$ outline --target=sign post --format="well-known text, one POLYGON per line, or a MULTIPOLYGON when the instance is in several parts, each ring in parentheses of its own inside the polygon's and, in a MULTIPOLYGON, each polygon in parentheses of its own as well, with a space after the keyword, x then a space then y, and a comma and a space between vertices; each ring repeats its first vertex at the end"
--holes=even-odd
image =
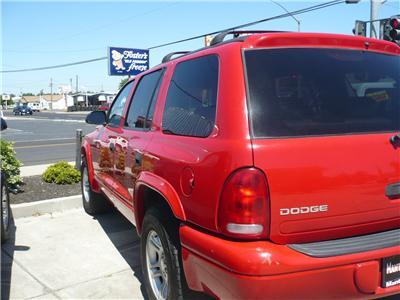
POLYGON ((149 50, 139 49, 124 48, 114 47, 109 47, 108 52, 108 59, 109 75, 126 76, 134 76, 140 73, 149 69, 149 50))
POLYGON ((5 102, 5 108, 7 111, 8 107, 8 102, 10 99, 10 95, 6 94, 4 94, 3 93, 2 98, 5 102))

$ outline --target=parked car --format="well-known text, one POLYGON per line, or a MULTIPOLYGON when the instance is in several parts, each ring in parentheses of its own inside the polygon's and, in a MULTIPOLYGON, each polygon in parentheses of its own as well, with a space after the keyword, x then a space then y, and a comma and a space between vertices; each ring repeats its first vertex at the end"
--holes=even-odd
POLYGON ((106 211, 111 203, 134 225, 141 238, 141 259, 145 286, 150 299, 181 299, 189 288, 221 299, 342 298, 375 298, 400 293, 400 71, 400 47, 390 42, 353 36, 307 33, 247 33, 224 42, 225 33, 216 36, 210 46, 193 52, 167 55, 161 64, 137 76, 121 89, 108 112, 94 111, 86 117, 87 124, 103 124, 85 136, 82 146, 82 183, 83 205, 87 213, 94 214, 106 211), (364 82, 366 89, 360 94, 355 86, 364 82), (372 84, 383 81, 395 83, 391 84, 372 84))
MULTIPOLYGON (((1 213, 1 243, 8 239, 11 220, 10 199, 5 174, 1 168, 1 192, 0 197, 1 197, 0 201, 1 205, 0 209, 1 213)), ((1 119, 1 131, 7 129, 7 125, 6 121, 2 118, 1 119)))
POLYGON ((98 110, 103 111, 108 111, 110 106, 110 105, 109 103, 105 103, 105 104, 100 105, 98 109, 98 110))
POLYGON ((16 106, 13 110, 14 115, 32 115, 33 113, 32 109, 28 106, 26 105, 22 105, 20 106, 16 106))

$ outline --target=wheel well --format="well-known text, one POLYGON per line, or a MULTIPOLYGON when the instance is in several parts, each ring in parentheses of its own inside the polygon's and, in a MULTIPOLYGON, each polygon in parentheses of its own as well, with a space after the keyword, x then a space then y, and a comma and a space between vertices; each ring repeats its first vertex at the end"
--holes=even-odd
POLYGON ((178 219, 174 215, 166 199, 161 194, 149 187, 142 185, 137 192, 138 192, 138 196, 136 200, 136 205, 137 216, 136 225, 138 233, 141 234, 143 220, 146 213, 149 209, 153 209, 159 211, 161 214, 163 219, 169 221, 168 224, 178 224, 178 219))

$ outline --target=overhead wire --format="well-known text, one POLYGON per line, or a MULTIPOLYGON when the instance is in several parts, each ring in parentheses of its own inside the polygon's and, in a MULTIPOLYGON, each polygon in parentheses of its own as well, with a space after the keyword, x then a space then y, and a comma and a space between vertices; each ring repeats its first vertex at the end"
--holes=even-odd
MULTIPOLYGON (((261 23, 276 20, 283 18, 289 17, 321 9, 335 5, 340 4, 345 2, 345 0, 335 0, 323 3, 322 3, 301 9, 291 12, 278 15, 271 17, 266 18, 255 21, 242 24, 224 29, 204 34, 198 35, 188 38, 178 40, 154 46, 147 48, 149 50, 155 49, 189 41, 205 37, 210 35, 214 35, 222 32, 231 31, 237 30, 242 28, 252 26, 261 23)), ((50 66, 32 68, 28 68, 13 70, 1 70, 0 73, 8 73, 23 72, 45 70, 65 67, 94 62, 108 59, 108 56, 104 56, 96 58, 69 63, 50 66)))

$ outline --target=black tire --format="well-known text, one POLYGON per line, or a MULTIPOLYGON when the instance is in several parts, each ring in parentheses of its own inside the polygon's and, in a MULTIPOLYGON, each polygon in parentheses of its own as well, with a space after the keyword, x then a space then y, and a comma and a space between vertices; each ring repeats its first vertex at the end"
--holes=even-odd
MULTIPOLYGON (((150 300, 158 299, 150 281, 149 270, 147 266, 147 251, 146 253, 147 242, 150 237, 151 233, 155 232, 161 242, 164 254, 166 267, 167 273, 168 290, 166 299, 177 299, 182 300, 188 291, 187 285, 184 276, 180 254, 180 247, 178 231, 178 225, 171 219, 162 215, 159 211, 151 208, 145 215, 143 222, 143 228, 141 238, 141 261, 145 287, 150 300)), ((163 267, 159 267, 160 271, 163 267)))
POLYGON ((112 206, 108 201, 103 194, 94 192, 91 187, 89 180, 86 185, 84 184, 85 176, 88 176, 88 172, 87 163, 85 157, 82 158, 81 175, 81 186, 83 206, 86 213, 93 215, 105 213, 111 210, 112 206), (85 193, 85 188, 88 190, 85 193))
POLYGON ((0 205, 1 212, 1 243, 8 239, 10 230, 11 220, 12 214, 11 216, 10 201, 9 193, 4 179, 2 176, 1 183, 1 207, 0 205), (3 220, 3 216, 5 219, 6 215, 3 215, 3 208, 4 204, 7 211, 7 220, 3 220))

